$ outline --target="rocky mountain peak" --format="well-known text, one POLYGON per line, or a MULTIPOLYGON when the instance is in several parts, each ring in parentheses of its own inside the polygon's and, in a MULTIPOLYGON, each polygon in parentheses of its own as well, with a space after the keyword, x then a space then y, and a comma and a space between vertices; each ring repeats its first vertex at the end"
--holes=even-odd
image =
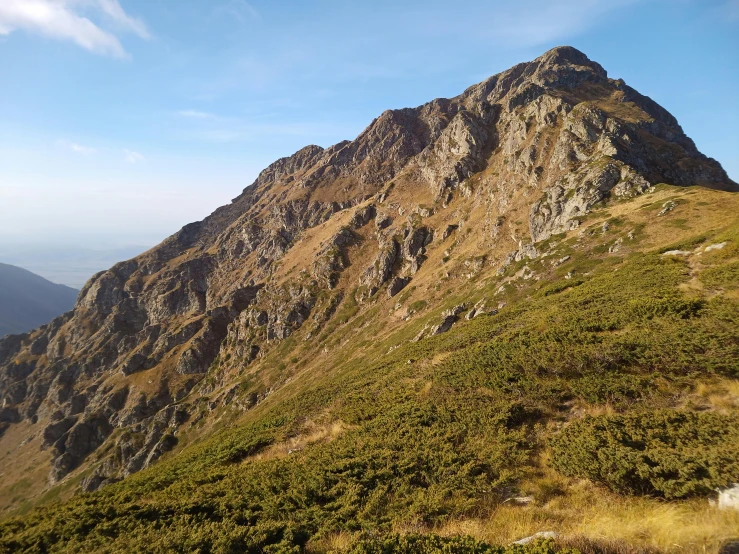
POLYGON ((558 87, 574 87, 587 80, 594 82, 602 82, 608 77, 605 69, 597 63, 592 61, 582 52, 570 46, 559 46, 551 49, 530 64, 535 67, 533 80, 543 86, 558 87))
POLYGON ((597 203, 640 195, 660 182, 739 191, 717 162, 702 155, 668 112, 621 81, 609 79, 603 68, 572 47, 559 47, 474 85, 453 99, 437 99, 418 107, 385 111, 355 139, 324 148, 312 144, 270 165, 238 197, 200 222, 190 224, 148 252, 94 276, 85 286, 73 311, 32 332, 0 339, 0 396, 3 402, 1 427, 31 421, 52 463, 51 480, 57 481, 93 463, 90 455, 108 441, 116 441, 118 454, 97 459, 84 486, 91 489, 144 468, 173 446, 172 434, 205 403, 249 409, 264 396, 238 400, 240 374, 286 338, 299 334, 307 341, 329 325, 340 306, 384 303, 416 280, 429 279, 429 257, 448 258, 453 246, 468 252, 470 272, 538 256, 538 243, 577 228, 597 203))

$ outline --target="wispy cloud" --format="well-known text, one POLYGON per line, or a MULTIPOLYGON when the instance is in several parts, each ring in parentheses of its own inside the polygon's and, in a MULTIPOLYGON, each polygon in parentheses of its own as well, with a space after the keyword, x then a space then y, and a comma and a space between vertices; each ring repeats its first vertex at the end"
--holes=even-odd
POLYGON ((125 161, 130 164, 136 164, 142 162, 146 160, 144 156, 140 153, 132 150, 124 149, 123 152, 125 161))
POLYGON ((96 153, 98 151, 96 149, 63 139, 56 141, 58 145, 80 155, 88 156, 96 153))
POLYGON ((229 0, 229 1, 219 5, 214 9, 213 14, 215 16, 226 16, 237 20, 242 24, 248 21, 254 21, 261 22, 262 18, 260 14, 250 3, 245 0, 229 0))
POLYGON ((182 110, 177 112, 179 116, 192 119, 207 120, 215 120, 220 119, 217 115, 207 112, 195 110, 182 110))
POLYGON ((133 33, 142 38, 149 38, 150 34, 142 20, 127 15, 117 0, 0 0, 0 35, 7 35, 19 29, 60 40, 68 40, 89 51, 102 55, 107 55, 121 59, 131 58, 113 31, 105 30, 79 12, 85 10, 102 15, 120 31, 133 33))
POLYGON ((147 39, 151 36, 147 27, 141 19, 129 16, 122 8, 117 0, 87 0, 88 2, 97 7, 110 19, 117 24, 117 26, 123 30, 132 32, 142 38, 147 39))

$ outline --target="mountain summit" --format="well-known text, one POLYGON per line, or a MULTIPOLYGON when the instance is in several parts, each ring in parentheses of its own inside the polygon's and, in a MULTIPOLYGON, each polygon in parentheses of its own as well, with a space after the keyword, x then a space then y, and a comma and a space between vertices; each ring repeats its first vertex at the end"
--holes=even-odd
MULTIPOLYGON (((672 115, 572 47, 559 47, 472 86, 453 99, 437 99, 416 108, 384 111, 355 139, 324 148, 310 145, 270 165, 235 199, 200 222, 191 223, 150 251, 93 276, 82 290, 74 310, 29 333, 10 336, 0 341, 0 392, 5 440, 25 440, 48 464, 50 484, 78 483, 90 492, 143 470, 169 451, 208 434, 217 421, 252 413, 297 394, 291 382, 317 379, 356 357, 340 350, 348 339, 368 346, 393 336, 403 338, 391 346, 425 344, 425 338, 445 334, 465 312, 470 319, 507 310, 506 292, 544 279, 545 271, 560 271, 575 254, 554 255, 556 245, 587 239, 594 212, 606 206, 616 219, 602 225, 604 236, 634 202, 667 185, 735 192, 739 189, 716 161, 701 154, 672 115), (441 289, 476 300, 447 306, 441 289), (476 298, 484 283, 494 283, 498 298, 476 298), (364 325, 379 333, 372 337, 362 336, 364 325), (420 323, 421 312, 437 320, 420 323)), ((606 256, 635 251, 643 225, 593 252, 606 256)), ((331 392, 336 382, 322 388, 321 410, 346 402, 331 392)), ((506 415, 509 426, 528 420, 534 412, 520 406, 506 415)), ((562 289, 580 284, 589 271, 572 267, 562 289)), ((679 202, 666 196, 657 222, 666 221, 679 202)), ((422 355, 422 347, 407 347, 410 366, 422 355)), ((256 446, 245 449, 240 459, 261 450, 256 446)), ((509 390, 514 373, 499 385, 509 390)))

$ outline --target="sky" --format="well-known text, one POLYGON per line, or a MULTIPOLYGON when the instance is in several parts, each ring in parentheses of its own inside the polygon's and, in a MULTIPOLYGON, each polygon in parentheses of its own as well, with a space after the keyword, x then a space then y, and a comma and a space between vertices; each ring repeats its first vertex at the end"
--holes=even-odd
POLYGON ((308 144, 327 146, 354 137, 385 109, 419 105, 437 97, 453 97, 469 86, 558 45, 571 44, 674 114, 701 151, 719 160, 734 180, 739 180, 739 0, 531 0, 527 1, 345 0, 0 0, 0 244, 73 245, 86 248, 111 248, 155 244, 188 222, 201 219, 239 194, 271 162, 308 144))

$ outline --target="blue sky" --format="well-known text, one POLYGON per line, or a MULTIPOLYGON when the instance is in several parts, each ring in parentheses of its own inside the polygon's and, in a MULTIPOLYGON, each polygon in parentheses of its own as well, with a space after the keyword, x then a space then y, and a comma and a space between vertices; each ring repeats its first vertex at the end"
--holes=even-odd
POLYGON ((103 247, 154 243, 233 198, 269 163, 310 143, 326 146, 355 136, 384 109, 419 105, 434 98, 453 96, 482 79, 561 44, 571 44, 673 113, 703 152, 719 160, 734 180, 739 180, 739 0, 608 0, 452 1, 124 0, 0 0, 0 243, 47 242, 103 247))

